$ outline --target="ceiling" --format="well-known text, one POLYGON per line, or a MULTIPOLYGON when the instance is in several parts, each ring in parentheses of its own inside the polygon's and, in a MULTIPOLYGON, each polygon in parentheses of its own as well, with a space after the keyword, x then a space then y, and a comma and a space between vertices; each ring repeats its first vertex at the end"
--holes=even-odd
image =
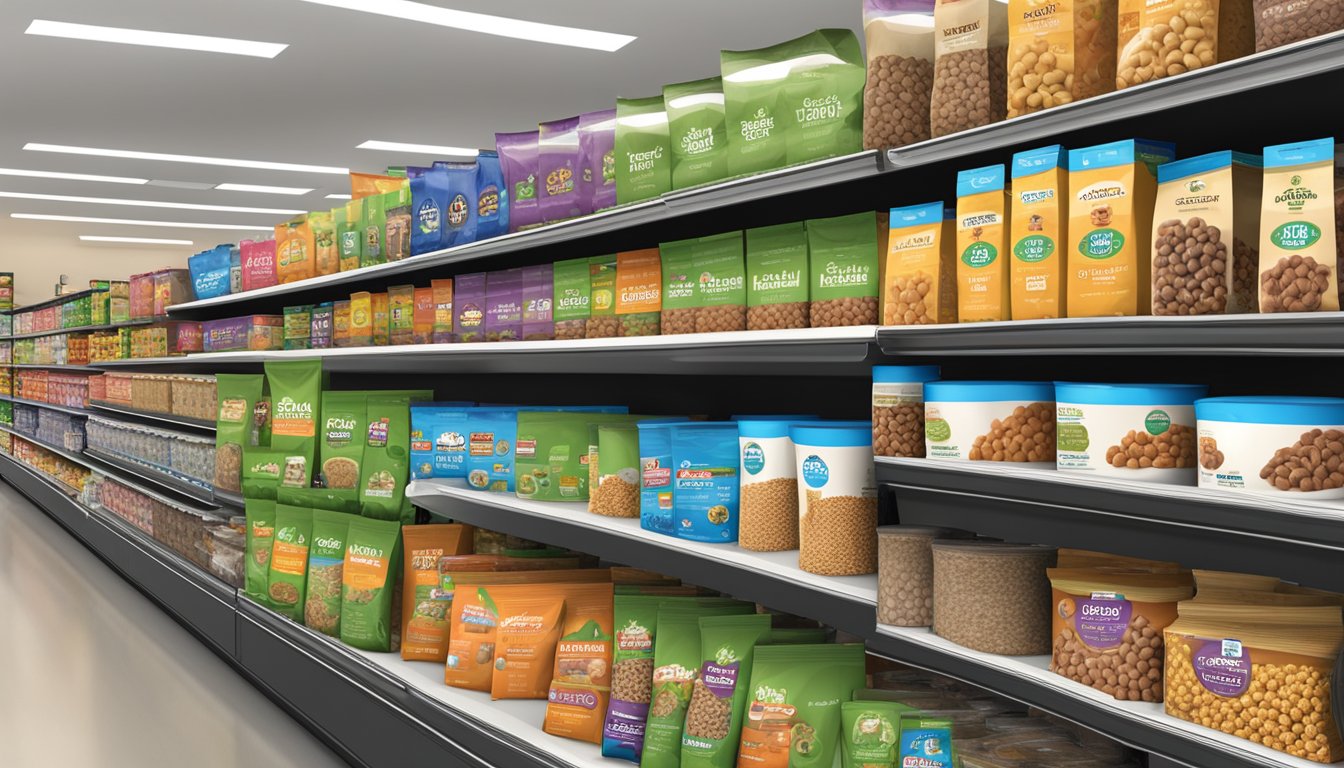
MULTIPOLYGON (((634 42, 613 53, 515 40, 290 0, 230 0, 227 4, 154 0, 8 0, 0 4, 0 168, 97 174, 214 185, 225 182, 315 188, 301 196, 0 176, 0 191, 308 210, 333 207, 324 194, 350 192, 343 176, 24 151, 27 142, 301 163, 377 172, 389 164, 427 164, 434 157, 355 149, 367 139, 484 148, 493 147, 493 132, 524 130, 539 122, 612 106, 616 97, 655 95, 662 85, 717 74, 719 50, 760 48, 823 27, 861 28, 860 0, 688 0, 657 2, 428 0, 431 4, 637 36, 634 42), (289 43, 288 49, 269 59, 61 39, 23 34, 32 19, 38 19, 289 43)), ((146 247, 163 264, 182 264, 191 252, 247 236, 247 232, 11 219, 13 212, 218 224, 270 225, 286 217, 280 214, 201 211, 0 198, 0 269, 17 257, 61 257, 92 248, 115 266, 136 248, 79 243, 79 234, 193 239, 194 247, 146 247)))

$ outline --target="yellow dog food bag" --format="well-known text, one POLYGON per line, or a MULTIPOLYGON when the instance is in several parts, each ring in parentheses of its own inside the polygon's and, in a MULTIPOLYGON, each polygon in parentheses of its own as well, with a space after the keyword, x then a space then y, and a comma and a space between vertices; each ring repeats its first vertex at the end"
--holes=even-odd
POLYGON ((1010 237, 1011 315, 1012 319, 1036 319, 1065 317, 1066 304, 1065 277, 1068 264, 1068 186, 1067 153, 1060 145, 1015 153, 1012 164, 1012 177, 1010 237))
POLYGON ((956 232, 958 320, 962 322, 1010 320, 1010 290, 1007 241, 1007 199, 1005 193, 1005 168, 1002 164, 960 172, 957 179, 956 232))
POLYGON ((890 209, 888 244, 883 269, 883 325, 913 325, 957 322, 957 302, 955 257, 951 219, 946 220, 942 201, 890 209))

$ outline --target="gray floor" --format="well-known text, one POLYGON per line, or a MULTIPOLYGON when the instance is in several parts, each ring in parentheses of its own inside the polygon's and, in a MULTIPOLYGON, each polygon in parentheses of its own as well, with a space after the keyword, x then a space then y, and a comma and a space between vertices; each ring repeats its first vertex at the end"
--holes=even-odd
POLYGON ((344 766, 340 759, 10 486, 0 481, 0 764, 8 768, 166 766, 270 768, 344 766))

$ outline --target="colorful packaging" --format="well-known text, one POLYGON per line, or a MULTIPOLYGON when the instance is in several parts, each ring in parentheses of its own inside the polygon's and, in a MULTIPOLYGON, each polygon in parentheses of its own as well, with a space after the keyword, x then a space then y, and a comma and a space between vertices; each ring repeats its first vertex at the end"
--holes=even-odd
POLYGON ((675 535, 673 500, 673 470, 672 427, 674 422, 660 421, 639 422, 639 447, 641 479, 640 510, 641 528, 667 535, 675 535))
POLYGON ((769 636, 771 619, 767 613, 735 616, 712 616, 699 618, 701 647, 699 672, 693 686, 681 740, 681 768, 734 768, 755 647, 769 636))
POLYGON ((449 202, 448 173, 440 168, 431 170, 410 180, 412 205, 411 254, 418 255, 441 249, 444 237, 444 223, 449 202))
POLYGON ((189 258, 188 263, 191 275, 194 297, 199 300, 230 294, 230 260, 231 246, 225 244, 199 253, 189 258))
POLYGON ((413 344, 415 309, 415 287, 410 285, 403 286, 390 286, 387 291, 388 299, 388 317, 389 341, 391 345, 413 344))
POLYGON ((482 240, 508 233, 509 215, 508 195, 498 154, 493 151, 481 151, 477 156, 476 239, 482 240))
POLYGON ((391 618, 395 576, 401 553, 401 524, 397 521, 376 520, 360 517, 350 517, 345 556, 343 564, 340 638, 343 643, 362 650, 384 652, 392 650, 393 627, 391 618))
POLYGON ((339 639, 342 580, 346 543, 351 516, 343 513, 315 508, 312 512, 312 536, 309 550, 308 573, 304 606, 304 624, 310 628, 339 639))
POLYGON ((362 199, 362 214, 359 231, 361 240, 360 259, 360 266, 364 267, 384 263, 388 260, 386 245, 387 227, 388 221, 386 208, 387 196, 380 193, 367 196, 362 199))
POLYGON ((289 487, 309 488, 316 447, 316 426, 320 418, 320 398, 323 385, 322 363, 320 359, 289 361, 268 361, 264 365, 273 403, 270 449, 285 454, 281 484, 289 487))
POLYGON ((455 277, 453 302, 453 332, 455 341, 465 343, 486 341, 487 277, 486 273, 472 273, 455 277))
POLYGON ((553 267, 550 263, 522 268, 522 310, 521 339, 526 340, 549 340, 555 337, 553 314, 553 267))
POLYGON ((1010 233, 1011 251, 1010 267, 1011 287, 1010 316, 1015 319, 1036 319, 1066 317, 1065 275, 1069 258, 1067 154, 1060 145, 1053 146, 1016 153, 1012 165, 1012 196, 1010 233))
POLYGON ((696 239, 691 239, 663 243, 659 246, 662 275, 662 310, 660 314, 660 330, 662 335, 676 335, 696 332, 696 322, 699 311, 697 291, 698 274, 695 270, 696 239))
POLYGON ((617 594, 614 598, 614 635, 611 690, 602 737, 602 755, 638 763, 642 752, 645 726, 652 697, 652 685, 654 666, 654 646, 660 606, 665 597, 617 594))
POLYGON ((515 232, 542 224, 538 201, 538 140, 539 132, 535 130, 515 133, 495 133, 496 147, 506 186, 508 201, 508 232, 515 232))
POLYGON ((1007 198, 1005 194, 1005 170, 1003 164, 959 172, 957 179, 956 233, 958 318, 960 322, 1010 320, 1010 290, 1009 261, 1007 257, 1007 198))
POLYGON ((806 221, 811 279, 810 326, 815 327, 831 327, 876 324, 878 320, 878 307, 881 290, 879 274, 878 221, 874 211, 844 216, 806 221))
POLYGON ((1116 86, 1117 0, 1079 0, 1075 2, 1040 5, 1033 0, 1009 0, 1008 92, 1007 116, 1011 118, 1110 92, 1116 86))
POLYGON ((747 330, 765 330, 809 327, 809 293, 811 280, 806 226, 802 221, 772 226, 745 230, 746 258, 747 330))
POLYGON ((410 397, 405 394, 371 394, 367 399, 367 424, 365 445, 360 477, 359 501, 362 514, 366 517, 388 520, 396 520, 407 511, 404 503, 404 493, 409 471, 409 436, 410 426, 409 405, 410 397))
POLYGON ((276 244, 274 240, 258 241, 244 240, 240 242, 242 279, 242 291, 249 291, 277 284, 276 259, 276 244))
POLYGON ((283 284, 316 276, 315 246, 312 231, 305 214, 275 227, 276 257, 276 266, 278 282, 283 284))
POLYGON ((692 273, 695 277, 695 331, 701 333, 746 330, 746 280, 742 232, 734 231, 715 236, 696 238, 692 247, 692 273))
POLYGON ((658 334, 661 305, 661 285, 662 281, 659 251, 656 247, 637 251, 617 253, 615 290, 616 294, 615 314, 620 320, 622 336, 645 336, 658 334))
POLYGON ((579 137, 579 125, 580 117, 569 118, 539 124, 538 145, 538 177, 540 181, 538 192, 538 206, 542 220, 548 223, 566 219, 592 212, 587 210, 580 192, 581 156, 579 137))
POLYGON ((485 341, 516 341, 522 337, 523 312, 523 272, 521 267, 494 271, 486 274, 486 294, 485 341))
POLYGON ((431 289, 433 308, 432 343, 449 343, 455 341, 455 327, 456 317, 454 312, 453 295, 453 280, 449 278, 431 280, 431 289))
POLYGON ((1265 147, 1264 177, 1259 260, 1260 309, 1261 313, 1331 311, 1340 309, 1335 198, 1333 193, 1334 175, 1334 139, 1265 147))
POLYGON ((671 159, 671 181, 673 189, 682 189, 720 180, 728 176, 726 124, 722 80, 718 76, 692 82, 663 86, 663 98, 669 122, 671 159))
POLYGON ((585 338, 590 311, 591 289, 588 258, 578 258, 557 262, 553 266, 553 302, 554 338, 562 340, 585 338))
POLYGON ((298 306, 285 307, 283 318, 284 328, 283 349, 299 350, 310 348, 312 312, 312 305, 302 305, 298 306))
POLYGON ((912 325, 956 322, 955 250, 948 241, 951 236, 944 224, 944 211, 942 202, 890 209, 890 230, 884 271, 883 325, 912 325))
POLYGON ((899 751, 901 715, 915 710, 899 702, 856 700, 841 703, 841 755, 843 768, 892 768, 896 763, 899 751))
POLYGON ((554 677, 550 684, 543 730, 557 736, 600 744, 613 680, 612 662, 614 642, 613 611, 613 585, 608 583, 565 586, 565 616, 554 658, 554 677))
POLYGON ((589 318, 585 328, 586 338, 608 338, 618 336, 620 331, 620 320, 615 316, 616 302, 616 255, 603 255, 588 258, 590 293, 589 318))
POLYGON ((616 109, 580 114, 579 135, 581 155, 580 193, 588 202, 588 211, 599 211, 616 205, 615 145, 616 109))
POLYGON ((309 338, 311 349, 324 349, 333 347, 334 331, 334 306, 330 301, 314 307, 311 314, 309 338))
POLYGON ((447 658, 452 595, 440 589, 439 570, 440 557, 470 554, 473 528, 458 524, 404 525, 402 531, 404 570, 402 581, 402 600, 401 655, 404 660, 419 660, 443 663, 447 658))
POLYGON ((390 306, 391 308, 390 297, 387 292, 373 293, 370 298, 371 314, 371 327, 372 341, 374 346, 387 346, 390 342, 390 306))
POLYGON ((362 200, 352 200, 343 205, 332 209, 339 264, 339 271, 344 272, 359 268, 363 262, 362 250, 363 246, 362 228, 364 204, 362 200))
POLYGON ((671 426, 673 480, 672 487, 675 536, 689 540, 721 543, 737 541, 739 489, 738 430, 737 422, 688 422, 671 426))
POLYGON ((267 592, 271 608, 282 615, 299 622, 303 621, 309 551, 311 542, 312 510, 283 504, 277 504, 274 535, 270 560, 267 592))
POLYGON ((430 170, 430 174, 444 174, 443 182, 446 186, 446 200, 440 247, 445 248, 468 244, 478 239, 479 213, 478 187, 479 183, 479 165, 474 162, 447 162, 437 161, 430 170))
POLYGON ((801 765, 804 754, 808 765, 833 766, 840 739, 841 704, 851 698, 854 690, 863 688, 865 683, 865 653, 863 644, 783 645, 761 646, 755 650, 745 716, 743 720, 739 760, 741 765, 801 765))
POLYGON ((898 757, 899 764, 923 766, 930 768, 953 768, 959 764, 952 740, 952 721, 944 719, 927 719, 916 713, 902 716, 900 722, 900 747, 898 757))
POLYGON ((615 138, 617 204, 625 204, 658 197, 672 189, 669 127, 663 97, 659 96, 634 99, 618 99, 615 138))
POLYGON ((371 346, 374 342, 374 320, 373 295, 368 292, 362 291, 351 294, 350 303, 350 325, 349 336, 350 346, 371 346))
POLYGON ((245 578, 244 591, 249 598, 263 605, 270 606, 269 585, 269 576, 276 521, 276 504, 273 500, 247 499, 245 509, 246 518, 245 557, 245 578))
POLYGON ((409 258, 411 254, 411 199, 409 183, 395 191, 384 194, 384 210, 386 215, 385 234, 385 253, 387 261, 399 261, 409 258))
POLYGON ((328 211, 320 211, 307 214, 309 224, 313 237, 316 275, 336 274, 340 269, 340 260, 336 241, 335 222, 332 212, 328 211))

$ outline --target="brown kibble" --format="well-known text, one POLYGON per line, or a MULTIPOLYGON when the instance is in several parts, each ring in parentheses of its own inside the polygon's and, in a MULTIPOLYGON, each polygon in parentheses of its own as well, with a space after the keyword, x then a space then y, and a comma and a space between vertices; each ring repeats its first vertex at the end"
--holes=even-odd
POLYGON ((1260 274, 1260 311, 1265 313, 1318 311, 1321 307, 1323 298, 1330 285, 1331 266, 1319 263, 1310 256, 1295 255, 1282 258, 1272 268, 1260 274))
POLYGON ((570 320, 557 321, 554 325, 554 338, 557 340, 573 340, 587 338, 586 333, 587 319, 574 319, 570 320))
POLYGON ((636 518, 640 517, 639 486, 625 481, 615 474, 600 478, 596 484, 590 481, 589 490, 590 494, 589 511, 602 516, 625 518, 636 518))
POLYGON ((696 322, 697 308, 685 308, 681 309, 662 309, 660 321, 662 335, 676 335, 692 333, 696 332, 696 322))
POLYGON ((651 658, 628 659, 615 663, 612 669, 611 699, 635 703, 649 704, 651 699, 654 662, 651 658))
POLYGON ((935 542, 933 546, 933 630, 937 635, 977 651, 1013 656, 1049 654, 1052 604, 1051 588, 1045 569, 1054 566, 1056 551, 1048 547, 1005 546, 991 544, 935 542))
MULTIPOLYGON (((1161 702, 1162 636, 1152 628, 1149 618, 1135 612, 1131 617, 1124 639, 1118 646, 1102 649, 1091 647, 1069 627, 1065 627, 1055 636, 1050 667, 1051 671, 1103 691, 1120 700, 1161 702), (1145 634, 1144 629, 1153 630, 1151 635, 1145 634)), ((1073 603, 1072 599, 1066 598, 1063 602, 1073 603)), ((1061 612, 1061 618, 1069 618, 1061 612)))
POLYGON ((802 570, 821 575, 835 576, 872 574, 877 570, 877 499, 857 496, 834 496, 822 498, 819 492, 807 491, 807 509, 802 512, 799 565, 802 570))
POLYGON ((985 49, 981 48, 945 53, 937 57, 934 67, 934 82, 931 94, 930 125, 931 137, 938 137, 1003 120, 1006 114, 1005 98, 1006 90, 1005 72, 1006 48, 985 49))
POLYGON ((695 332, 700 333, 713 332, 740 331, 746 329, 746 307, 742 305, 716 305, 697 308, 695 316, 695 332))
POLYGON ((847 297, 844 298, 810 302, 810 327, 841 327, 876 324, 878 320, 878 297, 847 297))
POLYGON ((752 306, 747 309, 747 330, 765 330, 805 328, 810 326, 810 314, 809 301, 752 306))
POLYGON ((1155 436, 1145 431, 1131 430, 1120 442, 1107 450, 1106 459, 1113 467, 1136 469, 1152 467, 1166 469, 1185 469, 1195 467, 1196 440, 1194 428, 1172 423, 1165 432, 1155 436))
POLYGON ((1159 225, 1153 253, 1152 307, 1154 315, 1189 315, 1224 314, 1227 310, 1230 289, 1227 262, 1227 246, 1218 227, 1210 225, 1198 216, 1185 222, 1175 219, 1164 221, 1159 225))
POLYGON ((885 624, 914 627, 930 626, 933 619, 933 536, 919 533, 903 533, 898 526, 892 529, 880 529, 878 541, 878 595, 877 622, 885 624))
POLYGON ((977 437, 967 456, 968 460, 1015 462, 1054 462, 1056 458, 1055 423, 1055 403, 1036 402, 1025 406, 1018 406, 1009 417, 992 422, 989 433, 977 437))
POLYGON ((590 317, 586 323, 585 338, 609 338, 621 336, 621 319, 614 315, 590 317))
POLYGON ((934 71, 933 61, 925 58, 885 55, 871 57, 868 63, 867 83, 865 89, 863 144, 865 149, 880 149, 903 146, 930 139, 930 103, 934 71))
POLYGON ((1217 449, 1217 444, 1215 439, 1211 437, 1200 437, 1198 441, 1199 457, 1200 464, 1203 468, 1211 471, 1216 470, 1221 467, 1225 460, 1224 453, 1217 449))
POLYGON ((1273 457, 1260 471, 1260 477, 1279 490, 1306 492, 1344 488, 1344 431, 1314 429, 1302 434, 1299 440, 1291 446, 1277 450, 1273 457), (1334 469, 1329 468, 1333 462, 1334 469))
MULTIPOLYGON (((764 552, 793 550, 799 547, 798 481, 793 478, 775 478, 768 481, 742 484, 740 493, 738 544, 744 549, 764 552)), ((638 517, 638 496, 636 495, 635 516, 638 517)))
POLYGON ((693 690, 686 714, 686 733, 693 737, 714 740, 726 739, 730 729, 732 714, 732 697, 720 699, 698 678, 693 685, 693 690))
POLYGON ((873 407, 871 416, 873 428, 873 450, 875 456, 887 456, 923 458, 925 454, 925 440, 924 407, 921 402, 887 407, 873 407))

